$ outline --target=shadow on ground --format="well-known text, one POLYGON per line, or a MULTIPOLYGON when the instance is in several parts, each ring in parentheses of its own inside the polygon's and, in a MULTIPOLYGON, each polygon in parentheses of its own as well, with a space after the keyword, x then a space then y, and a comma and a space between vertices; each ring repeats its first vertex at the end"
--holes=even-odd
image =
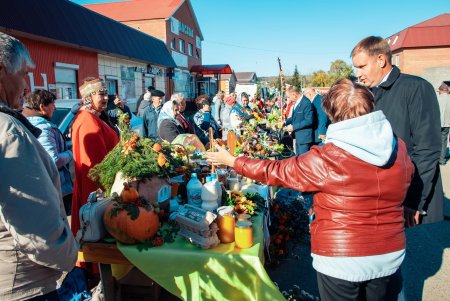
POLYGON ((304 243, 293 245, 286 259, 281 260, 279 266, 275 268, 268 268, 267 271, 271 279, 278 284, 280 291, 287 291, 295 285, 297 285, 303 290, 315 296, 319 296, 316 278, 316 273, 312 266, 312 258, 310 255, 310 246, 309 241, 304 243))

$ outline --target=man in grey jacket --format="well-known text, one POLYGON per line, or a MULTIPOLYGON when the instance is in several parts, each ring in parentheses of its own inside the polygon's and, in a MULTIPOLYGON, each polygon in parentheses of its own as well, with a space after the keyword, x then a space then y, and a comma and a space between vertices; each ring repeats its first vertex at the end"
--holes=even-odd
POLYGON ((445 165, 446 163, 447 148, 449 140, 450 116, 450 91, 448 86, 443 82, 438 89, 438 94, 437 96, 440 110, 441 130, 441 150, 439 162, 441 165, 445 165))
POLYGON ((41 132, 29 123, 25 117, 15 111, 19 105, 19 99, 27 86, 25 79, 28 68, 34 66, 29 54, 23 43, 12 37, 0 32, 0 170, 5 173, 0 182, 0 300, 21 300, 42 297, 42 300, 59 300, 56 290, 57 286, 56 282, 61 276, 63 271, 71 271, 77 258, 78 245, 70 230, 63 204, 58 171, 53 161, 35 137, 41 132))

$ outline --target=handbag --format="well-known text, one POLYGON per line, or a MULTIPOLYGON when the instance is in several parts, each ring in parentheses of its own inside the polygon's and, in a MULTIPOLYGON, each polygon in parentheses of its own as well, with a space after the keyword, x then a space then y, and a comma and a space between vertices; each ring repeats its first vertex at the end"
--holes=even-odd
POLYGON ((81 242, 95 242, 100 240, 106 235, 106 231, 103 222, 103 216, 106 209, 111 203, 113 201, 109 198, 105 198, 103 192, 99 191, 94 192, 90 193, 86 204, 81 207, 79 212, 80 224, 80 228, 77 233, 77 240, 81 242))

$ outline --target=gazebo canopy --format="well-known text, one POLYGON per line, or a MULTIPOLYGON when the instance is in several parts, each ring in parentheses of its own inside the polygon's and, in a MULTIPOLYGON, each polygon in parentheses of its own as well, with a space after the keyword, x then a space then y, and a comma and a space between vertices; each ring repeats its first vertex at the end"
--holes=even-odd
POLYGON ((221 74, 232 74, 232 70, 230 66, 227 64, 222 64, 218 65, 196 65, 191 67, 190 72, 194 72, 204 74, 202 75, 221 74))

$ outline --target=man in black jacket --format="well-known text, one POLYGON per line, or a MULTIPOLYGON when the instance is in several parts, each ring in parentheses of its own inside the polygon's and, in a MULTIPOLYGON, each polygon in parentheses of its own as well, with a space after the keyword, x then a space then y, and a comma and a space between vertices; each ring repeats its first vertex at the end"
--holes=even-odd
POLYGON ((351 52, 352 61, 359 81, 367 87, 371 89, 375 97, 375 109, 383 111, 392 126, 394 133, 406 143, 409 154, 416 168, 415 174, 404 203, 406 226, 412 226, 420 222, 425 223, 437 222, 443 219, 443 190, 438 163, 440 152, 440 113, 436 95, 431 84, 419 77, 400 73, 399 69, 391 64, 392 55, 389 45, 383 38, 370 36, 359 42, 351 52))
POLYGON ((151 138, 155 140, 159 138, 158 133, 158 126, 157 122, 164 100, 165 93, 159 90, 153 90, 151 96, 152 101, 151 105, 147 107, 144 111, 142 118, 143 118, 142 129, 142 133, 143 137, 151 138))

